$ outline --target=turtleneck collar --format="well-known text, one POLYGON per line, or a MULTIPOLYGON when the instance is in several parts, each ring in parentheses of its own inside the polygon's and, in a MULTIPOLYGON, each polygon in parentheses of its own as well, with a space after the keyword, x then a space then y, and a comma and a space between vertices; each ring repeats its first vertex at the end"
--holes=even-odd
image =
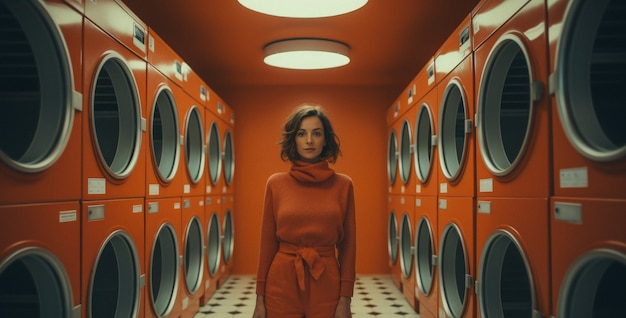
POLYGON ((300 160, 296 160, 292 165, 289 174, 297 180, 303 182, 321 182, 325 181, 329 178, 335 174, 335 171, 329 167, 328 162, 324 160, 316 163, 308 163, 300 160))

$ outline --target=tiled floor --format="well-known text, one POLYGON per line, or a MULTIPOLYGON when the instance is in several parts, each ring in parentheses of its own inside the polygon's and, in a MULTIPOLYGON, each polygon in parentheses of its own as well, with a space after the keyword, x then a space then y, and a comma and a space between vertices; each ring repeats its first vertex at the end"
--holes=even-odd
MULTIPOLYGON (((393 283, 390 276, 386 275, 369 276, 361 275, 357 277, 352 305, 353 318, 369 318, 373 317, 384 318, 410 318, 421 317, 410 306, 399 289, 393 283)), ((205 306, 201 307, 195 318, 235 318, 251 317, 253 312, 256 298, 255 289, 255 280, 253 276, 231 276, 228 280, 213 296, 205 306)))

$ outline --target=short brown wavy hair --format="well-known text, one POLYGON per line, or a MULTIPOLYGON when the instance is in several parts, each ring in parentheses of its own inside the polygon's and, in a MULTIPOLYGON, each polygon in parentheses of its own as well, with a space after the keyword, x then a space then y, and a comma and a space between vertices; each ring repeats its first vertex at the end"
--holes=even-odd
POLYGON ((321 159, 332 163, 336 162, 337 158, 341 155, 339 139, 335 133, 329 120, 321 106, 315 105, 303 104, 296 108, 286 120, 282 133, 282 140, 278 143, 282 146, 280 156, 283 161, 289 161, 293 162, 300 159, 295 141, 296 134, 301 125, 302 120, 307 117, 313 116, 317 116, 322 123, 324 131, 324 135, 326 143, 320 155, 321 159))

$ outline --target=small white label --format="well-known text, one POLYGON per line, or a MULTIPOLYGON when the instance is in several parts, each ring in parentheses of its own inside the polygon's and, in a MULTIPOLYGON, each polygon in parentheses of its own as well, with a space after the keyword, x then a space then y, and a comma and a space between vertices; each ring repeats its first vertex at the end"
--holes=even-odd
POLYGON ((421 207, 422 205, 421 199, 420 198, 416 198, 415 201, 415 206, 417 207, 421 207))
POLYGON ((191 186, 189 184, 185 184, 184 187, 184 192, 185 194, 189 194, 191 190, 191 186))
POLYGON ((179 202, 175 202, 174 205, 174 209, 177 210, 181 209, 181 203, 179 202))
POLYGON ((227 191, 227 187, 225 186, 223 186, 222 191, 222 193, 226 193, 227 191))
POLYGON ((478 213, 487 214, 491 214, 491 202, 489 201, 479 201, 477 205, 477 209, 478 213))
POLYGON ((142 213, 143 211, 143 204, 135 204, 137 205, 133 205, 132 212, 135 213, 142 213))
POLYGON ((104 178, 88 178, 88 194, 106 194, 106 179, 104 178))
POLYGON ((588 188, 588 174, 587 167, 579 167, 581 168, 561 169, 559 171, 559 183, 561 188, 588 188))
POLYGON ((77 211, 75 210, 72 210, 68 211, 60 211, 59 214, 59 223, 73 222, 77 221, 77 211))
POLYGON ((406 190, 404 185, 402 185, 401 188, 401 193, 405 193, 406 190))
POLYGON ((405 198, 403 197, 400 198, 400 202, 403 206, 405 203, 405 198))
POLYGON ((582 209, 582 205, 578 203, 573 203, 555 202, 554 210, 554 214, 555 220, 573 223, 578 224, 582 224, 583 220, 582 221, 583 216, 582 215, 583 211, 582 209))
POLYGON ((160 191, 160 187, 159 184, 149 184, 149 195, 159 195, 160 191))
POLYGON ((439 208, 445 210, 447 209, 447 200, 443 199, 440 199, 439 202, 439 208))
POLYGON ((182 301, 183 310, 187 309, 187 308, 189 304, 189 299, 188 297, 184 297, 182 301))
POLYGON ((153 37, 151 36, 150 35, 148 42, 149 50, 152 52, 156 51, 155 50, 155 42, 153 37))
POLYGON ((447 193, 448 191, 448 184, 444 182, 445 183, 440 183, 440 193, 447 193))
POLYGON ((212 188, 209 184, 207 187, 206 185, 206 193, 210 193, 209 194, 212 192, 212 188))
POLYGON ((421 193, 421 185, 417 184, 419 185, 416 185, 416 193, 421 193))
POLYGON ((493 192, 493 179, 491 178, 487 178, 489 179, 480 179, 479 190, 481 192, 493 192))

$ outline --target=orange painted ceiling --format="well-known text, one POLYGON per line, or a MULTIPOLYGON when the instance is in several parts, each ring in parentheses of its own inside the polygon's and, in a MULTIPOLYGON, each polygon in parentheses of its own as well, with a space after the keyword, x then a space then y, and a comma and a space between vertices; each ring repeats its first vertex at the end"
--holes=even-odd
POLYGON ((183 1, 161 0, 150 1, 140 0, 123 0, 128 7, 180 54, 187 63, 219 94, 228 102, 229 96, 223 92, 234 93, 251 86, 291 87, 295 86, 363 86, 401 92, 456 27, 471 11, 480 0, 452 0, 442 1, 420 0, 371 0, 358 11, 334 17, 310 19, 293 19, 268 16, 248 10, 235 0, 187 0, 183 1), (288 38, 322 38, 340 41, 350 45, 351 64, 340 68, 324 70, 289 70, 270 67, 263 63, 263 48, 267 43, 288 38))

